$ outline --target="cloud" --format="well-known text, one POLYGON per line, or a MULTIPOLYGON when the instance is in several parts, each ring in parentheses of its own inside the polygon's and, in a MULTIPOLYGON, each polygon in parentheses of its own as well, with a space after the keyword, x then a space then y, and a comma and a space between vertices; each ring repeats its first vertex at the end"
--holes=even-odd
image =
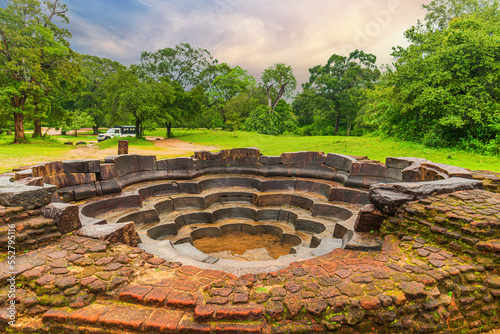
POLYGON ((139 62, 141 51, 154 51, 186 42, 194 46, 208 49, 214 57, 233 66, 240 65, 258 79, 264 69, 278 62, 283 62, 293 67, 299 82, 307 81, 309 68, 319 64, 324 64, 333 53, 345 55, 357 48, 377 55, 379 64, 390 63, 391 46, 404 44, 403 32, 425 14, 420 8, 422 0, 358 0, 354 1, 340 0, 327 2, 323 0, 273 0, 124 0, 102 1, 86 0, 85 5, 69 4, 70 28, 74 35, 72 43, 75 50, 117 60, 127 65, 139 62))

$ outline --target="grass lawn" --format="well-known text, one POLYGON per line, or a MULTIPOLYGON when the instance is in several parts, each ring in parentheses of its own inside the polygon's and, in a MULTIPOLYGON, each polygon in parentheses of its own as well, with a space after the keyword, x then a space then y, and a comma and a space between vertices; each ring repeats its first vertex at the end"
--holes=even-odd
MULTIPOLYGON (((338 153, 350 155, 363 156, 384 162, 386 157, 415 157, 424 158, 435 162, 458 166, 474 170, 488 170, 500 172, 500 157, 484 155, 450 149, 438 149, 428 148, 416 143, 398 141, 379 137, 351 137, 329 136, 307 137, 283 136, 269 136, 246 132, 236 132, 236 138, 233 132, 206 130, 189 130, 175 129, 174 134, 178 138, 190 142, 208 145, 215 145, 225 148, 248 147, 258 147, 264 155, 278 155, 284 152, 307 151, 322 151, 326 153, 338 153)), ((156 135, 165 134, 164 129, 158 129, 156 135)))
MULTIPOLYGON (((307 151, 322 151, 326 153, 337 153, 360 156, 368 156, 369 158, 385 162, 385 158, 391 156, 424 158, 433 161, 477 170, 481 169, 500 172, 500 156, 490 156, 449 149, 434 149, 418 144, 376 137, 336 137, 332 136, 310 137, 280 136, 270 136, 238 131, 235 136, 233 132, 206 130, 192 130, 174 129, 173 134, 179 139, 192 143, 216 146, 223 148, 250 147, 257 147, 265 155, 278 155, 284 152, 307 151)), ((68 160, 65 156, 76 147, 61 144, 66 141, 86 141, 95 140, 95 136, 87 134, 78 137, 68 136, 55 136, 48 140, 37 140, 31 139, 29 144, 12 144, 13 136, 0 136, 0 173, 5 172, 17 167, 32 165, 43 161, 60 160, 68 160)), ((149 151, 141 154, 154 154, 160 157, 165 158, 165 148, 156 146, 153 141, 139 140, 130 137, 129 147, 149 151)), ((99 149, 108 149, 117 146, 117 138, 99 143, 99 149)), ((158 129, 154 131, 146 131, 145 135, 158 137, 165 136, 165 129, 158 129)))
POLYGON ((0 173, 5 172, 17 167, 24 166, 33 165, 42 161, 48 161, 57 159, 73 149, 74 147, 62 144, 56 141, 30 139, 30 144, 12 144, 14 137, 13 135, 11 136, 0 136, 0 173))

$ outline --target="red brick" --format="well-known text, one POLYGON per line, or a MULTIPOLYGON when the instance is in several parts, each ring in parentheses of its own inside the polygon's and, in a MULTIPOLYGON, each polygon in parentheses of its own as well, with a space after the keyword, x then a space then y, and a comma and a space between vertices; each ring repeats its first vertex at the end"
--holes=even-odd
POLYGON ((244 303, 248 303, 249 299, 249 297, 247 293, 235 293, 233 296, 233 303, 236 304, 244 303))
POLYGON ((263 324, 261 323, 247 324, 235 324, 221 323, 217 323, 215 326, 215 332, 217 333, 234 334, 246 333, 251 334, 259 334, 261 333, 263 328, 263 324))
POLYGON ((220 271, 213 270, 207 269, 205 270, 203 270, 200 274, 200 276, 213 279, 224 279, 228 278, 228 275, 230 275, 224 272, 220 271))
POLYGON ((142 303, 145 296, 147 294, 152 290, 152 286, 131 285, 122 289, 119 294, 119 300, 129 302, 135 302, 142 303))
POLYGON ((156 310, 148 320, 144 323, 143 327, 146 332, 157 333, 175 333, 179 322, 182 318, 183 312, 178 311, 174 311, 156 310))
POLYGON ((231 288, 215 288, 211 290, 211 294, 214 296, 218 296, 225 297, 229 296, 233 291, 233 289, 231 288))
POLYGON ((168 295, 167 304, 169 306, 178 307, 182 308, 183 307, 194 307, 196 306, 197 298, 195 295, 189 293, 181 292, 171 292, 169 296, 168 295))
POLYGON ((148 263, 152 265, 159 265, 167 261, 163 260, 165 259, 157 258, 152 258, 147 261, 147 263, 148 263))
POLYGON ((45 266, 41 266, 27 271, 22 274, 23 277, 28 281, 40 278, 46 271, 47 273, 47 269, 45 266))
POLYGON ((52 322, 57 322, 62 323, 66 322, 68 318, 71 314, 71 309, 69 308, 60 308, 62 309, 53 308, 48 311, 43 315, 42 319, 43 323, 52 322))
POLYGON ((52 283, 56 286, 62 290, 64 290, 77 284, 77 282, 78 282, 76 278, 72 276, 68 276, 66 277, 62 277, 57 279, 52 283))
POLYGON ((80 284, 84 287, 86 287, 96 280, 97 278, 93 276, 89 276, 89 277, 82 278, 80 281, 80 284))
POLYGON ((140 330, 142 325, 151 314, 153 312, 150 310, 146 310, 128 306, 115 306, 103 315, 100 318, 99 323, 105 326, 116 329, 116 328, 123 329, 140 330))
POLYGON ((195 318, 199 320, 205 320, 213 318, 213 317, 215 313, 215 309, 213 306, 205 305, 200 305, 195 308, 195 318))
POLYGON ((257 320, 262 318, 262 308, 258 307, 240 307, 236 306, 234 307, 223 307, 217 308, 215 316, 217 319, 232 320, 257 320))
POLYGON ((200 283, 195 281, 189 280, 176 280, 172 285, 173 288, 176 289, 184 291, 193 292, 197 291, 200 286, 200 283))
POLYGON ((95 265, 99 266, 103 266, 108 264, 112 262, 114 259, 114 257, 103 257, 105 258, 101 258, 95 261, 95 265))
POLYGON ((109 309, 109 307, 104 307, 93 304, 89 306, 78 310, 72 314, 69 318, 70 321, 74 323, 83 325, 88 324, 94 324, 98 322, 99 317, 109 309))
POLYGON ((168 295, 171 291, 169 288, 155 287, 145 296, 143 300, 145 304, 157 305, 159 306, 164 305, 166 299, 168 295))
POLYGON ((370 310, 374 309, 378 309, 382 306, 381 305, 379 298, 378 297, 363 296, 360 300, 360 304, 362 308, 370 310))
POLYGON ((192 266, 184 266, 177 268, 177 271, 181 273, 189 276, 193 276, 202 271, 202 270, 196 267, 192 266))
POLYGON ((58 277, 54 275, 44 275, 35 281, 36 284, 41 286, 45 285, 54 280, 58 277))

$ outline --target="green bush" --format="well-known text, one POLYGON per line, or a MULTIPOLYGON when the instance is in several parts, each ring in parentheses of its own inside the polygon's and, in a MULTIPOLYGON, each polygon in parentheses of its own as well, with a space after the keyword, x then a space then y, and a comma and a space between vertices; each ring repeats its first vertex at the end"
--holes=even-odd
POLYGON ((274 112, 270 113, 268 107, 260 105, 252 111, 250 115, 245 122, 244 127, 245 130, 269 135, 279 135, 288 132, 293 132, 296 128, 296 122, 291 108, 289 104, 282 100, 281 100, 276 107, 274 112))

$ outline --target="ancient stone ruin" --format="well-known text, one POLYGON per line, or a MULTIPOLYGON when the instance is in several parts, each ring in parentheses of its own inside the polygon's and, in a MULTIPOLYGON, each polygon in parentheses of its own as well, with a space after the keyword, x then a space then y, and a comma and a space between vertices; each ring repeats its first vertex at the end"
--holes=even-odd
POLYGON ((44 163, 16 173, 15 178, 0 178, 0 246, 4 255, 1 265, 0 328, 17 333, 406 333, 477 333, 500 327, 496 313, 500 303, 500 275, 498 271, 500 248, 500 210, 499 179, 496 173, 470 170, 414 158, 387 158, 385 164, 365 158, 318 152, 283 153, 279 156, 265 156, 253 147, 216 152, 196 152, 193 157, 158 160, 153 156, 123 155, 107 157, 104 161, 88 160, 44 163), (15 269, 11 267, 7 252, 11 235, 15 235, 15 269))

